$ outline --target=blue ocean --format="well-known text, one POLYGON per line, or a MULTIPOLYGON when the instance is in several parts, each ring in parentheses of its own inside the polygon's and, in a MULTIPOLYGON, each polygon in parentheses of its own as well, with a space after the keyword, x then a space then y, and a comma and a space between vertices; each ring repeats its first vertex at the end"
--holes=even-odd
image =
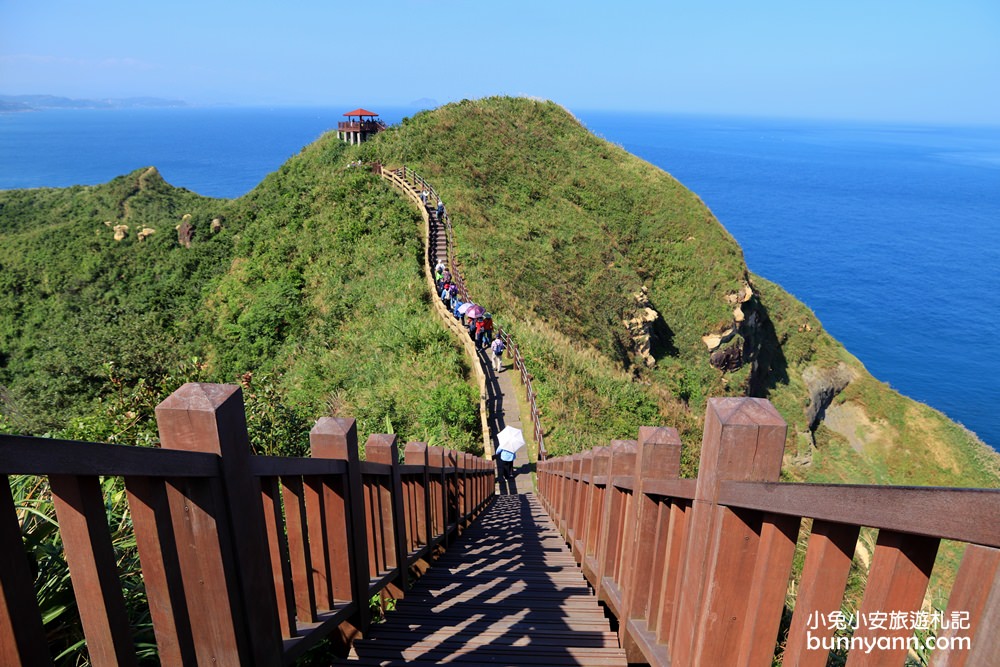
MULTIPOLYGON (((666 171, 697 193, 741 244, 751 270, 779 284, 806 303, 829 330, 880 379, 909 396, 933 406, 970 429, 995 448, 1000 448, 1000 418, 991 402, 999 398, 1000 352, 993 334, 1000 303, 1000 127, 931 127, 863 123, 576 111, 587 128, 666 171)), ((342 118, 339 109, 217 109, 65 110, 0 115, 0 189, 98 184, 140 167, 155 165, 169 183, 212 197, 239 197, 342 118)), ((414 109, 377 109, 388 123, 397 122, 414 109)))

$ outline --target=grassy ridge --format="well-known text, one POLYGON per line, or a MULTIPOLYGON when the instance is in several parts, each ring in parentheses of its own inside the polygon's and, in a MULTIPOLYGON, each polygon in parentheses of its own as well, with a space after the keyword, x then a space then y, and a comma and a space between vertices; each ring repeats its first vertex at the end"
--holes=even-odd
POLYGON ((361 148, 365 157, 413 167, 436 186, 452 213, 466 280, 500 321, 522 340, 543 408, 548 441, 556 453, 575 451, 616 438, 633 438, 639 425, 656 422, 677 426, 690 453, 686 473, 693 473, 701 436, 701 421, 708 396, 749 394, 770 398, 790 425, 785 474, 793 479, 961 486, 998 486, 1000 470, 995 453, 939 413, 902 396, 876 380, 826 331, 812 312, 778 286, 748 272, 738 245, 696 196, 663 171, 592 135, 559 105, 525 99, 491 98, 453 104, 414 116, 361 148), (733 340, 744 347, 744 366, 725 373, 712 366, 702 337, 734 326, 734 297, 749 282, 755 295, 741 307, 745 318, 733 340), (637 360, 622 322, 637 310, 633 296, 643 285, 658 315, 653 343, 654 369, 637 360), (830 376, 850 375, 850 383, 814 424, 809 418, 830 376))
POLYGON ((332 136, 307 147, 245 197, 233 201, 208 199, 167 185, 154 170, 142 169, 98 187, 0 192, 0 350, 0 426, 8 431, 127 442, 152 442, 156 437, 151 408, 184 380, 244 382, 252 425, 264 451, 303 453, 311 421, 328 413, 356 417, 361 433, 394 431, 403 439, 419 439, 475 451, 479 445, 476 397, 463 356, 431 314, 421 276, 418 215, 371 174, 348 166, 348 149, 332 136), (186 219, 195 227, 190 248, 182 247, 174 229, 186 219), (113 240, 117 225, 130 227, 122 241, 113 240), (145 227, 156 231, 140 241, 136 234, 145 227))

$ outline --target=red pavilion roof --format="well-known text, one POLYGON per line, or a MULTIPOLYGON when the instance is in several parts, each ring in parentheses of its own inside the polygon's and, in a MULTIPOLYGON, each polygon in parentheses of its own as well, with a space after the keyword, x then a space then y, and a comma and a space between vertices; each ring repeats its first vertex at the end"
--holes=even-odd
POLYGON ((362 108, 358 108, 358 109, 342 114, 349 117, 352 116, 370 116, 374 117, 379 115, 377 113, 366 110, 362 108))

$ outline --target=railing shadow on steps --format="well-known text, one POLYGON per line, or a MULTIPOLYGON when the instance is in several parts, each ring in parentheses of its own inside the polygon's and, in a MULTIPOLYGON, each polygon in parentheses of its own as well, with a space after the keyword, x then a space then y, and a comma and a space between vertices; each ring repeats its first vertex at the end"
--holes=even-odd
MULTIPOLYGON (((6 475, 47 476, 91 664, 101 667, 138 664, 99 480, 110 475, 123 479, 161 664, 288 665, 322 640, 329 639, 335 652, 345 656, 351 641, 371 624, 369 602, 374 595, 404 596, 411 578, 453 541, 488 504, 494 495, 494 467, 485 459, 420 443, 407 443, 402 464, 394 435, 371 435, 365 446, 366 460, 361 461, 354 419, 321 418, 309 434, 313 458, 283 458, 251 455, 241 389, 234 385, 186 384, 155 408, 162 448, 148 448, 0 435, 0 470, 6 475)), ((0 665, 52 665, 15 504, 8 484, 0 487, 0 665)))
POLYGON ((827 665, 837 616, 840 612, 861 527, 878 530, 859 610, 848 610, 845 622, 859 624, 852 637, 838 637, 839 648, 849 649, 847 665, 902 665, 916 640, 912 629, 934 615, 921 607, 941 539, 966 544, 945 612, 933 647, 931 666, 986 666, 1000 663, 1000 490, 779 483, 787 425, 766 399, 721 398, 708 401, 698 479, 679 479, 681 442, 672 428, 640 428, 637 441, 624 440, 571 456, 552 458, 538 465, 539 495, 597 593, 618 620, 620 640, 631 662, 674 667, 713 665, 771 665, 777 651, 784 614, 783 665, 827 665), (786 601, 800 527, 811 525, 790 626, 786 601))
MULTIPOLYGON (((421 192, 428 192, 427 202, 440 202, 440 196, 434 187, 413 170, 405 166, 395 169, 387 169, 377 163, 373 170, 403 192, 421 211, 425 224, 425 246, 427 250, 424 263, 425 275, 432 293, 436 294, 433 276, 433 265, 437 258, 430 242, 431 219, 426 204, 421 198, 421 192)), ((545 460, 547 456, 537 397, 532 386, 532 377, 526 367, 522 353, 513 336, 508 332, 499 327, 498 332, 507 347, 509 354, 525 388, 533 429, 533 435, 538 447, 538 460, 545 460)), ((470 301, 470 296, 461 269, 461 264, 450 216, 446 210, 441 221, 446 235, 446 261, 463 301, 470 301)), ((488 427, 486 423, 486 379, 473 346, 469 343, 466 347, 471 357, 479 379, 485 444, 487 453, 492 453, 488 427)), ((467 343, 468 337, 440 301, 435 299, 438 312, 467 343)))

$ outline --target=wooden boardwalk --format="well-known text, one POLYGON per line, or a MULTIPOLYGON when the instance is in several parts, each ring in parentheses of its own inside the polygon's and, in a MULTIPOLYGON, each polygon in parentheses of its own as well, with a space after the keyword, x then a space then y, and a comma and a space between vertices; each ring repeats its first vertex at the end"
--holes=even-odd
POLYGON ((373 626, 365 639, 355 643, 349 664, 380 665, 424 664, 487 665, 563 665, 624 666, 626 661, 615 634, 564 542, 533 494, 497 496, 492 505, 415 585, 383 624, 373 626))

